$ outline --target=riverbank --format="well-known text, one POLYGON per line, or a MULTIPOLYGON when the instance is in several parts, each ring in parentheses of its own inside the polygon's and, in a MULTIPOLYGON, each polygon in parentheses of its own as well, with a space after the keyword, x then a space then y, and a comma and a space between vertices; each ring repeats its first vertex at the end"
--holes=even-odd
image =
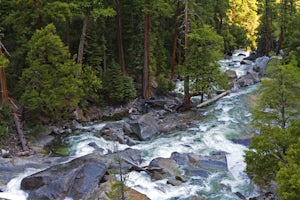
MULTIPOLYGON (((172 100, 173 96, 165 100, 152 99, 128 108, 128 115, 122 116, 122 120, 112 121, 114 115, 110 114, 109 121, 102 120, 97 123, 87 123, 83 126, 75 121, 70 123, 49 127, 50 135, 59 137, 66 134, 64 141, 69 145, 71 157, 84 159, 83 155, 88 155, 93 152, 108 156, 117 150, 121 151, 131 148, 141 156, 140 163, 134 164, 145 170, 151 167, 157 170, 155 180, 147 172, 134 170, 126 174, 126 185, 146 195, 151 199, 189 198, 201 194, 203 199, 216 198, 239 199, 254 198, 258 193, 254 186, 244 172, 245 166, 243 159, 244 152, 247 148, 239 138, 251 137, 246 129, 248 122, 252 119, 244 100, 255 88, 255 86, 233 92, 205 109, 194 109, 188 112, 176 112, 176 105, 180 104, 177 98, 172 100), (142 130, 151 130, 152 136, 142 135, 142 130), (159 172, 161 168, 163 173, 159 172)), ((45 164, 50 171, 51 166, 59 165, 66 162, 67 157, 49 157, 49 155, 37 154, 28 158, 32 162, 39 155, 44 158, 37 159, 37 163, 45 164)), ((31 162, 23 168, 32 167, 38 169, 44 168, 42 166, 36 167, 31 162)), ((95 113, 104 115, 99 110, 91 109, 95 113)), ((115 113, 114 109, 108 108, 109 113, 115 113)), ((31 174, 23 174, 25 178, 31 174)), ((27 158, 19 158, 25 160, 27 158)))

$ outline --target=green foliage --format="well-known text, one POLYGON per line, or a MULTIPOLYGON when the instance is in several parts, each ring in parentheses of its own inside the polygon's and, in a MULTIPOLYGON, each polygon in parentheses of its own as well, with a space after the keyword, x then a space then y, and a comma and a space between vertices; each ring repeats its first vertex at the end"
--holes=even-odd
POLYGON ((50 24, 43 29, 37 30, 31 39, 28 44, 31 48, 27 55, 26 59, 30 67, 23 71, 21 79, 21 87, 23 87, 23 93, 20 100, 26 105, 29 110, 33 113, 50 117, 54 121, 68 117, 68 115, 78 104, 82 96, 81 86, 82 82, 80 79, 81 72, 79 67, 71 58, 67 48, 63 44, 59 37, 56 35, 56 31, 54 25, 50 24))
MULTIPOLYGON (((122 182, 115 180, 113 180, 112 183, 110 190, 109 194, 108 192, 108 197, 112 200, 119 200, 123 198, 121 198, 122 196, 122 192, 121 188, 122 186, 122 182)), ((127 188, 125 186, 125 191, 124 191, 125 193, 127 188)))
POLYGON ((254 112, 254 119, 257 123, 258 126, 266 124, 278 126, 284 129, 288 125, 290 120, 295 119, 299 113, 299 109, 300 89, 297 84, 300 82, 300 71, 295 61, 291 61, 288 65, 268 65, 267 72, 266 71, 268 78, 263 79, 260 85, 259 92, 260 90, 261 95, 259 99, 257 108, 254 112))
POLYGON ((34 136, 42 136, 46 134, 47 134, 47 130, 43 125, 39 124, 35 124, 34 127, 33 126, 30 130, 30 133, 34 136))
POLYGON ((84 66, 82 76, 81 78, 83 83, 83 86, 89 86, 87 87, 83 87, 83 90, 85 98, 92 101, 97 102, 101 101, 100 94, 102 87, 102 82, 97 76, 94 69, 90 66, 86 65, 88 66, 84 66))
POLYGON ((235 49, 245 48, 252 45, 251 44, 250 40, 247 37, 247 33, 245 29, 241 27, 234 24, 224 28, 221 32, 221 36, 223 37, 224 41, 224 52, 228 54, 228 53, 232 53, 235 49))
POLYGON ((230 33, 229 29, 225 29, 223 30, 222 30, 220 35, 223 37, 224 41, 224 53, 227 54, 233 52, 236 48, 237 44, 234 36, 230 33))
POLYGON ((108 102, 117 103, 125 103, 136 97, 136 90, 135 90, 132 78, 127 75, 123 75, 119 66, 115 62, 111 67, 111 68, 106 71, 105 76, 103 83, 105 84, 105 88, 103 88, 103 94, 105 94, 105 98, 108 102))
POLYGON ((188 67, 189 71, 185 71, 185 74, 189 75, 194 81, 193 85, 194 89, 202 92, 203 93, 210 94, 218 87, 223 87, 226 85, 223 83, 227 82, 225 77, 219 70, 219 66, 216 61, 222 57, 223 47, 223 38, 217 34, 211 27, 205 26, 205 27, 194 30, 189 34, 190 48, 190 53, 186 62, 185 63, 188 67))
POLYGON ((285 200, 295 200, 299 199, 300 191, 300 186, 299 188, 300 182, 300 138, 298 138, 297 142, 289 147, 286 157, 287 162, 286 165, 282 164, 280 164, 280 169, 277 174, 276 179, 278 181, 279 185, 278 193, 280 197, 280 199, 285 200))
MULTIPOLYGON (((245 158, 247 165, 246 170, 248 174, 252 175, 257 183, 264 184, 275 179, 276 175, 281 168, 285 169, 289 164, 289 159, 286 155, 287 150, 297 141, 300 135, 299 128, 299 123, 297 120, 299 116, 299 104, 300 100, 298 83, 300 82, 300 70, 296 66, 296 61, 291 61, 288 65, 283 65, 277 62, 271 62, 275 65, 269 65, 267 71, 268 78, 266 78, 262 81, 258 91, 260 93, 256 109, 253 110, 253 125, 259 130, 260 134, 253 136, 251 145, 246 153, 245 158)), ((283 170, 277 179, 281 180, 286 174, 288 170, 283 170)), ((282 185, 282 196, 286 189, 282 185)), ((284 182, 279 184, 285 184, 284 182)))
POLYGON ((9 62, 10 61, 3 56, 0 56, 0 68, 4 67, 4 68, 8 66, 9 62))
POLYGON ((6 105, 1 103, 0 106, 0 138, 4 138, 8 137, 8 127, 13 123, 12 114, 9 106, 6 105))
MULTIPOLYGON (((247 0, 249 1, 245 2, 242 0, 233 0, 235 1, 230 1, 230 9, 227 14, 228 14, 229 20, 231 25, 246 30, 247 39, 243 42, 242 41, 241 46, 245 41, 250 42, 250 46, 252 47, 256 47, 256 30, 259 24, 259 19, 258 21, 259 14, 257 13, 258 7, 258 1, 254 0, 247 0)), ((236 36, 238 35, 232 34, 236 36)))
POLYGON ((251 145, 246 153, 245 158, 247 165, 246 170, 249 175, 252 176, 254 181, 259 184, 263 185, 267 183, 271 180, 275 178, 276 173, 279 169, 278 163, 284 159, 282 155, 284 153, 283 149, 288 147, 288 140, 285 139, 289 137, 288 132, 284 131, 277 127, 263 127, 261 130, 261 134, 253 136, 251 141, 251 145))
POLYGON ((174 81, 168 79, 161 75, 159 76, 158 77, 158 81, 157 79, 158 84, 157 93, 159 95, 166 95, 168 91, 171 91, 175 89, 176 85, 174 81))
POLYGON ((287 35, 285 43, 286 48, 285 51, 287 51, 288 55, 287 57, 287 61, 289 61, 294 58, 295 59, 297 59, 298 65, 299 68, 300 66, 300 13, 296 13, 289 22, 287 27, 287 35))

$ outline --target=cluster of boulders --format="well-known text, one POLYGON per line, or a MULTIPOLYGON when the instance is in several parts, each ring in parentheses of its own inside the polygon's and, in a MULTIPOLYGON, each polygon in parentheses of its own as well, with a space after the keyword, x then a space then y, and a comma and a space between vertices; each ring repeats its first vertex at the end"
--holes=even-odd
POLYGON ((30 199, 64 199, 67 197, 74 199, 98 199, 102 196, 106 196, 105 191, 99 189, 99 185, 108 180, 108 175, 110 171, 115 172, 119 172, 120 167, 124 172, 132 166, 122 160, 130 161, 138 166, 141 162, 141 156, 139 150, 127 149, 120 152, 103 155, 96 153, 91 154, 60 164, 52 166, 44 170, 24 178, 21 183, 21 189, 27 191, 30 199))
MULTIPOLYGON (((64 158, 47 158, 35 156, 34 160, 26 159, 19 162, 11 162, 13 158, 9 158, 9 162, 2 163, 0 166, 0 191, 5 189, 7 182, 15 175, 22 172, 24 168, 32 167, 37 169, 48 168, 40 172, 34 174, 23 179, 21 184, 21 188, 29 193, 29 199, 62 199, 69 197, 76 199, 108 199, 109 191, 102 188, 110 181, 109 175, 112 171, 116 173, 125 172, 130 170, 143 171, 147 173, 154 180, 166 179, 166 183, 176 186, 183 184, 192 176, 207 178, 211 172, 228 171, 226 152, 213 152, 209 155, 204 156, 193 153, 183 153, 173 152, 170 158, 156 158, 152 160, 148 166, 141 166, 142 160, 140 151, 129 148, 123 151, 113 152, 103 155, 104 150, 95 143, 92 142, 88 145, 95 149, 94 153, 68 161, 64 158), (42 159, 48 159, 48 162, 42 159)), ((72 132, 77 129, 83 128, 77 121, 84 123, 95 120, 114 120, 108 122, 99 130, 85 129, 87 131, 96 132, 96 135, 103 138, 132 146, 142 141, 150 140, 160 134, 166 134, 176 130, 183 130, 197 123, 201 117, 200 111, 196 109, 186 112, 176 112, 182 105, 182 98, 179 98, 174 95, 169 96, 144 100, 139 98, 125 106, 116 109, 109 107, 104 109, 95 108, 91 108, 88 115, 83 113, 82 110, 77 110, 74 114, 77 120, 60 126, 49 126, 45 137, 32 146, 39 150, 54 139, 53 135, 59 135, 72 132)), ((237 87, 244 87, 257 83, 265 73, 269 58, 265 57, 256 58, 252 53, 248 58, 242 59, 241 64, 252 66, 245 75, 238 77, 234 70, 227 70, 226 73, 237 87)))
MULTIPOLYGON (((270 58, 266 56, 256 58, 256 56, 253 52, 249 57, 245 57, 242 61, 239 61, 239 65, 248 65, 250 66, 248 70, 245 75, 238 77, 237 73, 233 70, 227 70, 226 73, 229 79, 233 81, 234 85, 233 89, 235 89, 239 87, 244 87, 252 85, 259 82, 261 78, 265 75, 266 69, 270 58)), ((230 62, 229 65, 233 65, 230 62)))
POLYGON ((109 173, 124 173, 130 170, 144 171, 148 173, 153 180, 157 180, 166 179, 166 184, 170 184, 175 186, 185 183, 191 176, 199 176, 207 179, 209 173, 220 171, 227 171, 227 162, 225 152, 215 152, 207 156, 203 156, 192 153, 183 153, 173 152, 170 158, 156 158, 152 160, 148 166, 140 167, 142 160, 140 151, 129 148, 122 151, 111 153, 104 155, 97 152, 60 164, 54 165, 44 170, 24 178, 21 183, 21 189, 25 190, 29 195, 29 199, 63 199, 69 197, 75 199, 108 199, 109 191, 103 190, 102 184, 109 181, 109 173))

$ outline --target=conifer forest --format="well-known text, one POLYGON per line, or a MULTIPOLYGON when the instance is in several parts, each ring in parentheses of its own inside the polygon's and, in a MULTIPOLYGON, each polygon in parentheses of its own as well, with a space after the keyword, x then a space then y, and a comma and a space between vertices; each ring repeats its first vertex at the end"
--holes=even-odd
MULTIPOLYGON (((257 187, 271 189, 275 199, 300 200, 300 0, 109 0, 0 0, 0 142, 0 155, 4 156, 6 150, 12 152, 10 156, 17 157, 21 155, 30 156, 43 153, 32 150, 31 143, 41 136, 37 134, 47 127, 74 121, 85 125, 96 121, 116 121, 131 114, 133 108, 117 117, 108 119, 92 118, 93 109, 99 109, 101 114, 105 108, 126 108, 138 102, 145 102, 147 112, 152 109, 146 106, 159 107, 163 99, 171 98, 178 89, 178 82, 182 83, 180 94, 177 98, 180 103, 173 107, 168 107, 169 100, 164 100, 163 111, 178 115, 195 110, 202 112, 217 101, 230 93, 236 92, 236 85, 249 85, 240 79, 232 76, 233 70, 222 70, 220 60, 233 59, 237 49, 249 53, 248 57, 238 63, 252 65, 262 58, 267 60, 264 70, 253 67, 254 73, 247 72, 245 76, 252 76, 257 86, 247 98, 249 114, 246 130, 251 134, 250 144, 245 148, 243 156, 245 167, 244 172, 257 187), (194 96, 199 96, 199 102, 194 102, 194 96)), ((122 195, 117 197, 117 192, 110 192, 109 199, 136 199, 124 196, 126 181, 121 177, 120 185, 116 186, 122 195)), ((214 198, 207 194, 207 199, 235 199, 218 196, 214 198)), ((132 165, 139 170, 149 174, 151 170, 132 165)), ((41 199, 29 192, 30 199, 41 199)), ((4 182, 0 170, 0 183, 4 182)), ((149 126, 149 133, 155 129, 149 126)), ((121 168, 116 174, 123 174, 121 168)), ((206 116, 201 116, 199 123, 206 116)), ((244 194, 240 199, 247 199, 244 194)), ((2 190, 0 185, 0 199, 2 190)), ((145 140, 139 135, 141 141, 145 140)))

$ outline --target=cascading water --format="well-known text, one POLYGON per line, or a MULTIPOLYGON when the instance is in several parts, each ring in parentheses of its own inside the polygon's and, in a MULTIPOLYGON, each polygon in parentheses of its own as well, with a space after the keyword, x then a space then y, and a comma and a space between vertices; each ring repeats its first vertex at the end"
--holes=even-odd
MULTIPOLYGON (((226 152, 228 167, 228 171, 211 173, 208 178, 194 176, 189 178, 186 182, 178 186, 167 185, 166 180, 152 181, 150 177, 145 173, 141 172, 132 172, 126 175, 126 184, 140 192, 145 194, 152 200, 188 199, 192 196, 205 196, 210 199, 229 200, 240 199, 235 193, 239 193, 247 197, 255 196, 257 193, 255 187, 245 173, 244 151, 248 149, 245 146, 232 142, 233 139, 240 138, 246 131, 245 127, 251 120, 251 116, 244 101, 245 97, 257 87, 255 85, 231 94, 221 99, 207 109, 202 119, 197 126, 188 130, 174 133, 167 136, 157 138, 131 147, 142 151, 142 156, 144 161, 142 165, 148 165, 151 160, 158 157, 162 157, 169 158, 172 152, 187 153, 195 153, 201 155, 207 155, 212 152, 219 151, 226 152)), ((102 128, 105 124, 100 124, 82 128, 82 134, 77 134, 66 139, 72 146, 74 157, 78 157, 93 152, 94 148, 88 145, 90 142, 94 142, 106 152, 110 151, 114 151, 116 147, 115 143, 93 135, 93 133, 102 128)), ((239 76, 244 74, 250 65, 239 65, 239 61, 244 57, 247 56, 247 52, 241 51, 233 55, 233 60, 221 60, 222 69, 232 69, 236 71, 239 76), (237 55, 240 53, 246 54, 244 55, 237 55)), ((2 193, 0 193, 0 197, 11 199, 26 199, 26 194, 19 189, 20 181, 28 172, 12 180, 8 186, 9 190, 2 193)), ((128 145, 118 145, 118 150, 127 149, 128 145)))

